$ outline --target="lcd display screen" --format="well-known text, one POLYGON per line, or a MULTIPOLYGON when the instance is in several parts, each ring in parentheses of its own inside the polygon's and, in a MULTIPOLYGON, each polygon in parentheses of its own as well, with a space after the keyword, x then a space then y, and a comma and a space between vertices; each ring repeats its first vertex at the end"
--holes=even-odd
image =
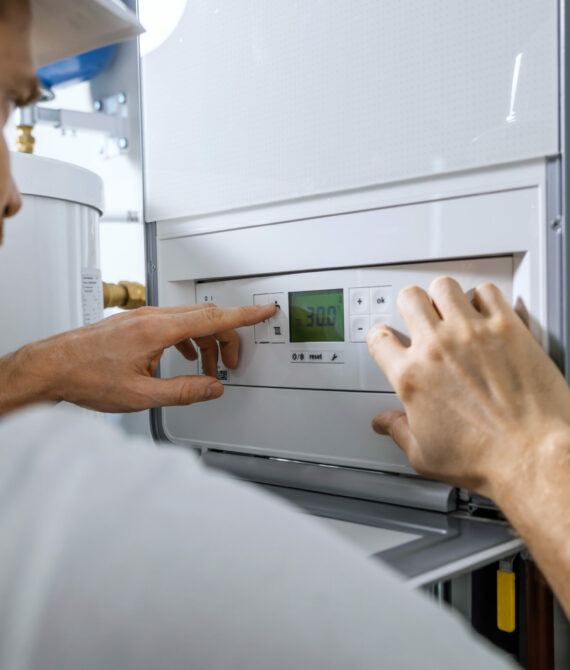
POLYGON ((344 312, 343 289, 328 289, 326 290, 293 292, 289 293, 290 342, 294 343, 311 342, 344 342, 344 312))

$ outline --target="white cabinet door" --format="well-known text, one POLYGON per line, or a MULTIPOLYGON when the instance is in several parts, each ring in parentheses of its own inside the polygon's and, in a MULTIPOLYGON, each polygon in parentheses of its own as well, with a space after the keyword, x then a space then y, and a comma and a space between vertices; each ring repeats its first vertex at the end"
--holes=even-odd
MULTIPOLYGON (((142 59, 146 213, 147 221, 162 221, 347 191, 396 181, 552 155, 558 152, 558 2, 554 0, 377 0, 227 0, 220 2, 194 0, 159 7, 159 16, 147 22, 151 49, 142 59)), ((142 18, 157 4, 154 0, 140 0, 142 18)))

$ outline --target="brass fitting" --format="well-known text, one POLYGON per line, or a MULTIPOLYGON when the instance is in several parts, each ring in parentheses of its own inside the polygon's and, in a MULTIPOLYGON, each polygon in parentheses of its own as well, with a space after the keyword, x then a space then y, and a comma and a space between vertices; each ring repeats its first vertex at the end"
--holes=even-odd
POLYGON ((16 147, 18 152, 30 154, 34 154, 35 140, 33 134, 34 126, 28 125, 19 125, 17 128, 16 147))
POLYGON ((144 285, 134 282, 121 281, 117 284, 111 284, 103 282, 103 297, 104 307, 117 307, 127 310, 135 309, 146 305, 146 290, 144 285))

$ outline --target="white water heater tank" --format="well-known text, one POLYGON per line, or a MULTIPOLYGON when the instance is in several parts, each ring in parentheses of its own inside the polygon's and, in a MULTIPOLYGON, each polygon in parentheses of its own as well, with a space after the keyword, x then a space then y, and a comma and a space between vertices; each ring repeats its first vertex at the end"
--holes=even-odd
POLYGON ((0 356, 10 352, 29 342, 47 337, 60 332, 92 323, 102 318, 103 312, 99 248, 99 222, 103 209, 103 185, 100 178, 88 170, 63 162, 14 152, 11 156, 12 173, 23 198, 23 206, 18 215, 4 222, 4 243, 0 251, 0 356))

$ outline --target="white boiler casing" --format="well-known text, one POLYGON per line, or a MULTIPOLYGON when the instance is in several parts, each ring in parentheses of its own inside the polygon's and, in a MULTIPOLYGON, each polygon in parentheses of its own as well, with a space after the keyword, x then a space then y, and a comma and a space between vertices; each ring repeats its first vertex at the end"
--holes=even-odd
POLYGON ((4 222, 4 243, 0 250, 0 310, 2 326, 0 330, 0 356, 29 342, 100 320, 103 314, 99 246, 99 222, 103 209, 103 185, 101 179, 93 173, 68 163, 29 155, 13 153, 11 157, 12 174, 23 198, 23 206, 18 215, 4 222))

